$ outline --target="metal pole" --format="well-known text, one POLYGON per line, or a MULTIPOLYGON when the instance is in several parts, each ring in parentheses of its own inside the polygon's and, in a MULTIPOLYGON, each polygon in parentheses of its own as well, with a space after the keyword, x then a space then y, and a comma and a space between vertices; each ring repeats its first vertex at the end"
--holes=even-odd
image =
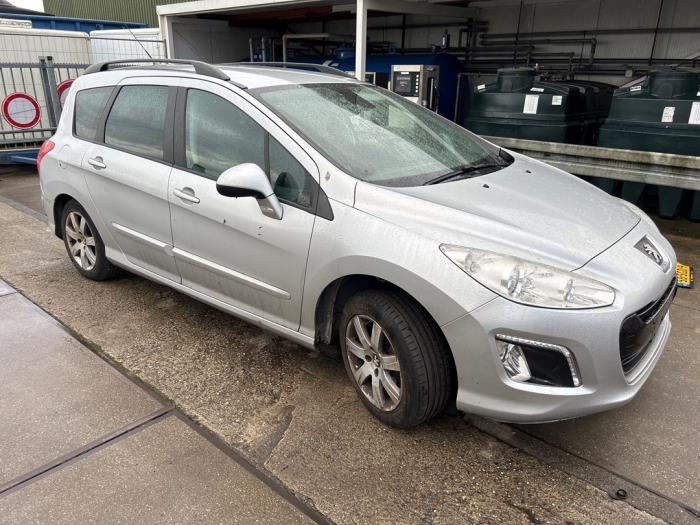
POLYGON ((56 126, 60 120, 62 109, 60 104, 60 100, 58 96, 57 85, 55 73, 55 68, 52 55, 46 57, 48 83, 50 91, 50 98, 56 126))
POLYGON ((56 128, 57 124, 57 120, 52 106, 53 102, 51 95, 51 87, 49 83, 48 67, 46 57, 39 57, 40 67, 40 72, 47 111, 47 115, 49 120, 49 126, 52 128, 56 128))
POLYGON ((357 0, 356 23, 355 46, 355 75, 358 80, 364 81, 366 70, 366 52, 367 18, 367 7, 366 0, 357 0))
POLYGON ((652 64, 657 41, 658 31, 662 15, 663 10, 664 0, 661 0, 660 2, 657 20, 652 44, 649 59, 649 65, 651 66, 652 64))

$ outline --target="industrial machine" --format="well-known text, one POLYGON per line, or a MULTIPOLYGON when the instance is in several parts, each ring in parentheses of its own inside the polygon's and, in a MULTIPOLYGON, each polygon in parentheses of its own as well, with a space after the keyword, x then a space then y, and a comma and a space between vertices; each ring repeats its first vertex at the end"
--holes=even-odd
POLYGON ((437 111, 439 102, 439 66, 422 64, 424 65, 392 65, 391 90, 394 92, 412 101, 433 111, 437 111))
MULTIPOLYGON (((378 54, 367 54, 366 61, 366 71, 374 73, 374 81, 366 77, 367 81, 384 88, 390 88, 393 65, 402 67, 421 65, 434 68, 437 77, 434 83, 436 105, 433 109, 446 118, 454 120, 457 83, 457 78, 462 66, 457 56, 444 52, 405 54, 389 52, 378 54)), ((302 56, 296 55, 292 58, 294 62, 324 64, 348 72, 355 72, 355 60, 354 49, 338 48, 331 59, 325 56, 302 56)))

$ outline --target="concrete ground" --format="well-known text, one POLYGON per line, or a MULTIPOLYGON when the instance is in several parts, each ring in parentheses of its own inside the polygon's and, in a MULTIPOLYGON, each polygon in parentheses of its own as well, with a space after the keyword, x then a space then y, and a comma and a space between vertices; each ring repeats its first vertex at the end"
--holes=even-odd
MULTIPOLYGON (((395 522, 410 523, 504 522, 523 523, 698 523, 700 472, 697 437, 700 420, 696 409, 700 366, 695 340, 700 332, 700 299, 697 290, 680 290, 672 309, 674 328, 667 351, 644 389, 630 405, 608 413, 550 425, 515 427, 471 417, 442 417, 411 431, 397 431, 382 426, 365 411, 346 378, 341 364, 299 347, 166 288, 132 276, 98 284, 84 279, 72 268, 61 243, 31 211, 32 193, 15 190, 37 179, 30 173, 0 177, 0 276, 75 332, 90 348, 145 382, 244 456, 264 475, 276 478, 303 501, 337 523, 395 522), (15 191, 12 206, 1 203, 15 191), (612 497, 619 489, 624 489, 624 500, 612 497)), ((682 260, 700 268, 700 236, 695 224, 676 221, 663 225, 682 260)))
POLYGON ((176 410, 137 385, 79 342, 56 321, 0 280, 0 422, 0 523, 113 523, 156 522, 199 523, 203 519, 209 522, 312 523, 312 519, 298 508, 304 506, 258 477, 243 463, 237 462, 191 426, 176 410))

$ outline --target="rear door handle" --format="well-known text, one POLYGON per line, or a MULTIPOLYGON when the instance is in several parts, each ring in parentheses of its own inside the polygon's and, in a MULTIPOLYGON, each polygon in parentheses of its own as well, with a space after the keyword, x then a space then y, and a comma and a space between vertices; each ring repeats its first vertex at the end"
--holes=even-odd
POLYGON ((108 166, 103 162, 103 158, 99 156, 96 157, 88 159, 88 163, 96 169, 104 169, 108 166))
POLYGON ((173 194, 179 198, 185 201, 196 204, 200 202, 200 199, 195 196, 193 191, 189 188, 184 188, 182 189, 174 189, 173 194))

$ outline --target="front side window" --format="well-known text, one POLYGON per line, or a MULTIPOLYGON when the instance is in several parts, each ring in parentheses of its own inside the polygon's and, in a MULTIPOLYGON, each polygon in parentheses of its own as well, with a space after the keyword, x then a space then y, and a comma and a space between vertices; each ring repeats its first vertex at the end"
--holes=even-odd
POLYGON ((297 160, 281 145, 274 138, 270 137, 269 142, 269 174, 271 183, 276 196, 281 200, 307 208, 312 206, 316 182, 297 160))
POLYGON ((185 124, 185 156, 186 168, 214 180, 226 169, 242 163, 255 163, 264 169, 265 163, 265 131, 256 122, 235 106, 219 96, 201 90, 191 89, 187 93, 185 124))
POLYGON ((280 200, 303 207, 308 208, 312 206, 316 187, 316 182, 297 160, 276 140, 272 137, 258 124, 241 110, 223 98, 208 92, 190 88, 187 93, 187 100, 185 113, 185 160, 186 168, 214 180, 225 170, 242 163, 254 163, 266 170, 275 193, 280 200))
POLYGON ((108 99, 114 87, 109 86, 107 87, 92 88, 79 91, 76 95, 74 111, 74 125, 75 135, 80 138, 93 141, 95 138, 98 123, 108 99))
POLYGON ((168 86, 126 86, 121 88, 111 109, 105 125, 105 144, 110 145, 128 152, 160 160, 163 160, 164 132, 169 90, 168 86))
POLYGON ((387 186, 415 186, 472 166, 498 162, 498 151, 457 125, 399 96, 374 86, 352 83, 321 83, 257 89, 249 91, 293 127, 337 166, 358 179, 387 186))

